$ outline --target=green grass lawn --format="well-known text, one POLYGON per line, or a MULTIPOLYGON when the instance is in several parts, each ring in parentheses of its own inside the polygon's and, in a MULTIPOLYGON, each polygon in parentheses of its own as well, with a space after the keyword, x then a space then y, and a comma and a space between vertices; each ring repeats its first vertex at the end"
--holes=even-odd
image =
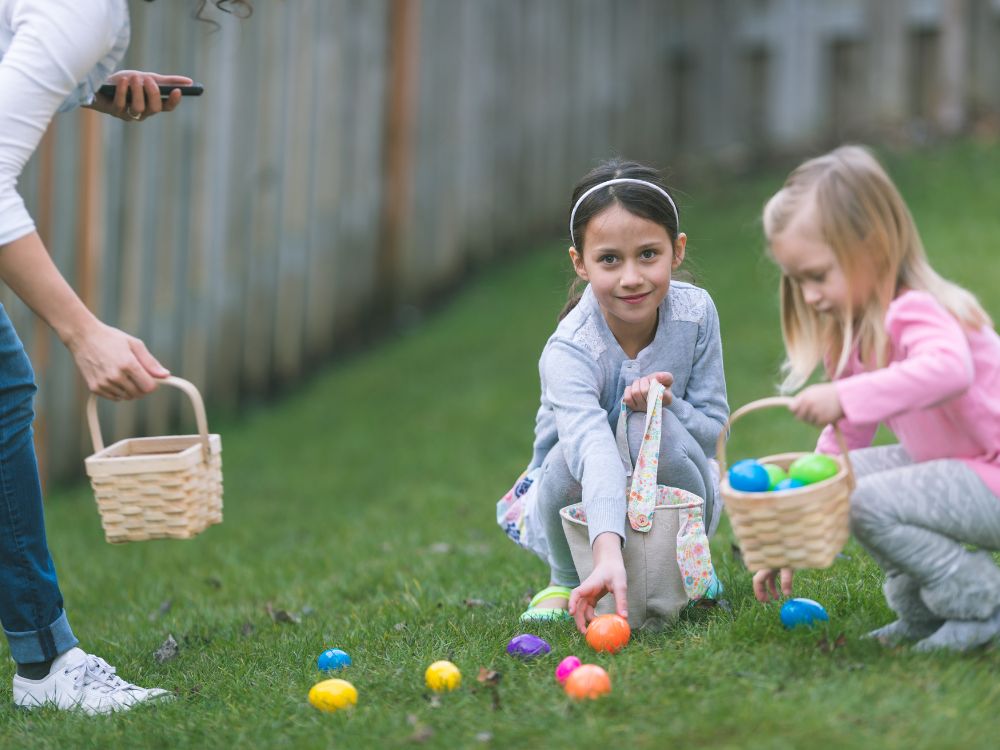
MULTIPOLYGON (((552 642, 553 655, 531 663, 516 663, 503 652, 528 594, 547 582, 543 564, 505 539, 494 523, 494 503, 528 460, 538 391, 536 359, 565 295, 568 264, 558 243, 489 268, 421 327, 321 374, 293 395, 235 421, 212 425, 224 434, 226 522, 191 541, 106 545, 88 487, 51 494, 47 524, 71 620, 84 647, 109 659, 129 680, 175 689, 181 697, 170 704, 112 717, 90 718, 46 710, 28 715, 0 706, 0 747, 351 747, 551 747, 692 748, 983 747, 1000 728, 1000 654, 992 649, 957 657, 883 649, 858 637, 891 618, 880 591, 880 572, 853 541, 831 569, 800 574, 796 594, 821 600, 832 617, 828 628, 785 632, 775 607, 753 600, 749 575, 733 558, 731 534, 725 526, 712 544, 730 607, 692 610, 667 632, 638 636, 619 656, 594 655, 573 628, 553 624, 533 630, 552 642), (361 695, 353 712, 323 715, 308 704, 305 694, 320 677, 314 659, 326 647, 343 647, 355 662, 345 673, 361 695), (572 653, 608 669, 615 689, 608 698, 588 704, 571 704, 551 677, 558 658, 572 653), (432 700, 423 685, 423 670, 435 659, 452 659, 465 675, 460 690, 432 700), (179 657, 159 665, 152 654, 170 633, 180 643, 179 657), (475 679, 481 666, 503 673, 496 695, 475 679), (298 624, 273 621, 268 606, 300 617, 298 624)), ((776 272, 762 254, 758 209, 783 178, 776 173, 719 187, 686 185, 682 207, 696 281, 710 290, 720 310, 731 406, 774 393, 781 348, 777 319, 776 272)), ((883 155, 910 203, 937 269, 976 291, 994 315, 1000 316, 1000 148, 968 142, 921 154, 883 155)), ((816 432, 780 412, 762 412, 735 426, 729 458, 810 448, 816 432)), ((0 678, 8 687, 13 665, 3 658, 0 678)))

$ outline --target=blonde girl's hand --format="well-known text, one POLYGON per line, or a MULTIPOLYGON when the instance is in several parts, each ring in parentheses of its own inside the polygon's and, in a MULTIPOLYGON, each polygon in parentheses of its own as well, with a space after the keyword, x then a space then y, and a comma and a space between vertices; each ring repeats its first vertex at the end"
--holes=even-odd
POLYGON ((646 376, 639 377, 630 385, 626 387, 623 393, 623 401, 631 410, 639 412, 645 412, 647 408, 647 396, 654 380, 660 382, 665 388, 662 401, 664 405, 669 405, 673 399, 670 389, 673 383, 673 375, 668 372, 657 372, 646 376))
POLYGON ((154 390, 157 386, 156 379, 167 377, 170 373, 149 352, 141 340, 96 320, 85 332, 66 343, 90 391, 105 398, 117 401, 137 398, 154 390))
POLYGON ((779 574, 778 569, 766 569, 757 571, 753 576, 753 591, 758 601, 765 603, 772 600, 779 601, 784 596, 791 596, 794 571, 790 568, 781 568, 780 573, 781 594, 778 592, 776 580, 779 574))
POLYGON ((178 106, 181 100, 181 92, 174 89, 166 99, 160 97, 159 85, 189 86, 193 83, 192 79, 182 76, 161 74, 131 70, 121 70, 109 77, 107 83, 116 85, 115 97, 109 98, 98 93, 91 108, 131 123, 145 120, 161 112, 170 112, 178 106), (126 104, 126 95, 131 91, 131 101, 126 104))
POLYGON ((825 383, 810 386, 804 389, 792 399, 789 407, 796 418, 822 428, 829 424, 834 423, 845 417, 836 387, 833 383, 825 383))
POLYGON ((571 592, 569 603, 569 612, 574 618, 580 632, 585 634, 587 625, 593 619, 597 602, 610 591, 615 599, 616 611, 620 616, 627 618, 627 578, 621 552, 621 541, 619 536, 612 532, 605 532, 595 539, 593 550, 595 565, 591 574, 576 588, 571 592))

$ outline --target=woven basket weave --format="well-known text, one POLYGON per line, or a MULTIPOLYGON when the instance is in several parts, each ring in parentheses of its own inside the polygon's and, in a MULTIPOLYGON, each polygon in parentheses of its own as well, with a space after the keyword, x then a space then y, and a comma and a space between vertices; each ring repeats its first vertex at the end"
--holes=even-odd
MULTIPOLYGON (((841 468, 833 477, 804 487, 777 492, 744 492, 732 489, 728 481, 725 451, 725 440, 731 425, 743 415, 761 409, 788 405, 792 399, 776 397, 758 400, 745 405, 732 414, 726 429, 720 435, 717 446, 717 457, 721 466, 720 490, 746 566, 751 571, 773 568, 824 568, 829 566, 845 545, 849 536, 849 497, 855 486, 855 480, 845 441, 838 427, 834 429, 842 455, 834 456, 841 468)), ((766 456, 757 460, 761 463, 774 463, 787 471, 792 462, 807 453, 797 452, 766 456)))
POLYGON ((95 453, 84 461, 92 485, 107 542, 114 543, 165 538, 186 539, 195 536, 208 526, 222 521, 221 437, 217 434, 209 434, 203 402, 197 388, 188 381, 175 377, 168 377, 159 382, 181 389, 190 399, 194 408, 199 434, 125 439, 105 448, 98 420, 96 398, 92 393, 87 404, 87 416, 95 453))

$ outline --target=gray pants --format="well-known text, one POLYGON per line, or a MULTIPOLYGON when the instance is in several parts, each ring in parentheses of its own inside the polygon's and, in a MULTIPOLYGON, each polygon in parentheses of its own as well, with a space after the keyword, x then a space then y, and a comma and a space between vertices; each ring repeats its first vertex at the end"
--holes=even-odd
MULTIPOLYGON (((581 484, 570 474, 561 446, 557 443, 547 455, 538 487, 537 510, 543 522, 548 543, 552 584, 576 587, 580 582, 562 526, 559 512, 561 508, 580 501, 582 496, 581 484)), ((663 408, 661 442, 658 467, 658 482, 689 491, 705 499, 705 526, 710 532, 717 526, 716 497, 708 461, 702 449, 673 413, 663 408)), ((637 457, 644 433, 645 413, 634 413, 629 415, 628 430, 629 446, 633 464, 637 457)))
POLYGON ((965 463, 951 458, 915 463, 899 445, 854 450, 850 455, 859 483, 851 498, 851 527, 855 536, 886 573, 884 591, 889 605, 901 619, 913 622, 949 620, 984 620, 1000 607, 1000 571, 987 550, 1000 550, 1000 500, 965 463), (965 545, 973 545, 979 549, 971 552, 965 545))

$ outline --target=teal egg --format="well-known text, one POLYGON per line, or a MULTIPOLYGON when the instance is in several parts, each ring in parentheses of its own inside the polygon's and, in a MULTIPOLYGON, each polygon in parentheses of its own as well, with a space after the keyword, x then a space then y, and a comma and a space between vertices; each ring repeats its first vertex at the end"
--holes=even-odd
POLYGON ((767 473, 769 478, 769 490, 775 490, 777 484, 788 477, 787 472, 779 466, 775 464, 769 463, 767 464, 763 464, 763 467, 767 473))
POLYGON ((782 491, 805 486, 803 482, 795 478, 787 477, 781 481, 774 487, 774 491, 782 491))
POLYGON ((829 617, 822 605, 813 600, 805 598, 794 598, 785 602, 780 611, 780 619, 783 625, 789 629, 802 625, 811 627, 815 623, 819 621, 829 621, 829 617))
POLYGON ((728 480, 732 489, 743 492, 763 492, 768 490, 770 480, 767 472, 761 464, 751 459, 746 459, 733 464, 728 471, 728 480))
POLYGON ((805 484, 810 484, 822 481, 835 475, 840 469, 840 464, 833 458, 824 454, 812 453, 800 457, 791 464, 788 474, 791 478, 796 479, 805 484))

